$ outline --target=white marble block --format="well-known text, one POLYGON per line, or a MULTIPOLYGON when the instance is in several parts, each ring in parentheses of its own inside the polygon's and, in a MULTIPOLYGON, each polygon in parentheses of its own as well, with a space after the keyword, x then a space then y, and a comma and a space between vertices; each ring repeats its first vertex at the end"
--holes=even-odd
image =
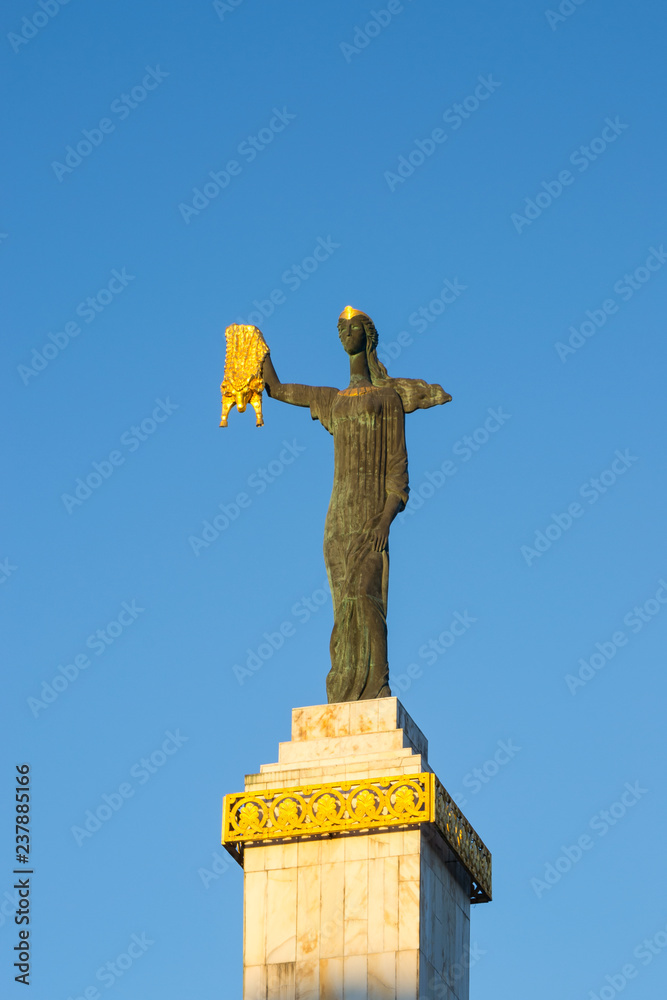
MULTIPOLYGON (((244 1000, 467 1000, 471 877, 430 821, 397 827, 244 844, 244 1000)), ((246 792, 428 773, 427 740, 395 697, 370 701, 293 709, 291 742, 280 743, 278 763, 261 766, 259 774, 246 775, 246 792)))

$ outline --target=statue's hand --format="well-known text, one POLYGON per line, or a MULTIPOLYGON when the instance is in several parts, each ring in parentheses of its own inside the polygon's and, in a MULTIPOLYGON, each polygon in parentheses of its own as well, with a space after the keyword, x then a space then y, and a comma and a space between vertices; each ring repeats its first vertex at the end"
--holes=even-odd
POLYGON ((276 373, 269 352, 264 359, 262 371, 262 376, 268 395, 272 396, 272 390, 277 389, 281 383, 276 373))
POLYGON ((364 526, 364 530, 367 535, 371 545, 371 550, 379 552, 384 551, 387 547, 391 521, 387 519, 383 512, 368 520, 364 526))
POLYGON ((432 388, 434 390, 433 395, 436 406, 447 402, 452 401, 452 396, 443 389, 439 384, 435 384, 432 388))

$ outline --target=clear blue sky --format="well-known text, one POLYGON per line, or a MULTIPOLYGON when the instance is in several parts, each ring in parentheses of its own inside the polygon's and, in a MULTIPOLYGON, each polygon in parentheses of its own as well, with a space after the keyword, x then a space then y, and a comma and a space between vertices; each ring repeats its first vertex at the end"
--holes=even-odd
POLYGON ((218 428, 225 325, 258 311, 282 380, 344 385, 348 374, 335 323, 348 302, 373 316, 391 373, 441 382, 454 402, 406 418, 413 499, 391 534, 390 666, 396 692, 430 740, 430 763, 493 851, 495 901, 472 909, 472 940, 483 953, 472 972, 472 1000, 540 995, 541 1000, 608 998, 631 966, 625 997, 662 1000, 666 971, 664 728, 667 549, 664 526, 664 321, 667 285, 665 179, 665 7, 659 0, 561 3, 567 14, 547 17, 547 0, 391 3, 295 3, 73 2, 7 0, 3 8, 1 73, 6 86, 0 251, 7 300, 1 390, 6 416, 2 538, 3 690, 2 959, 5 996, 24 995, 12 972, 13 765, 30 762, 34 803, 33 989, 34 1000, 68 1000, 90 988, 126 1000, 239 997, 242 965, 242 875, 234 866, 203 885, 219 848, 220 800, 288 740, 291 707, 324 702, 331 617, 320 545, 332 474, 332 438, 302 410, 265 400, 265 428, 233 410, 227 431, 218 428), (286 622, 294 632, 242 685, 235 670, 286 622), (91 837, 76 832, 106 797, 111 815, 91 837), (98 971, 126 952, 134 934, 134 960, 121 977, 98 971), (438 639, 458 613, 470 626, 448 649, 438 639))

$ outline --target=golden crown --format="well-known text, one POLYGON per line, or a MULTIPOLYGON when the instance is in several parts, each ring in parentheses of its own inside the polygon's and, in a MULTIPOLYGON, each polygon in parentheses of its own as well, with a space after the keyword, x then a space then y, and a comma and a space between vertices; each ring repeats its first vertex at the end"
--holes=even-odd
POLYGON ((367 316, 367 314, 360 310, 354 308, 348 305, 344 309, 340 315, 338 319, 344 319, 349 320, 356 316, 367 316))

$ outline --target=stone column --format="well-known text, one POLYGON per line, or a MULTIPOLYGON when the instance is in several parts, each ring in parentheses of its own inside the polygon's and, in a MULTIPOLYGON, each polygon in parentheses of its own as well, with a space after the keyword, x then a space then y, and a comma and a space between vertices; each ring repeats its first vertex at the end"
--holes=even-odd
POLYGON ((308 707, 292 710, 292 741, 280 744, 278 763, 263 765, 259 773, 246 776, 246 793, 226 797, 222 841, 244 867, 244 1000, 468 1000, 468 971, 470 903, 490 899, 490 856, 431 771, 427 761, 427 741, 395 697, 372 701, 308 707))

